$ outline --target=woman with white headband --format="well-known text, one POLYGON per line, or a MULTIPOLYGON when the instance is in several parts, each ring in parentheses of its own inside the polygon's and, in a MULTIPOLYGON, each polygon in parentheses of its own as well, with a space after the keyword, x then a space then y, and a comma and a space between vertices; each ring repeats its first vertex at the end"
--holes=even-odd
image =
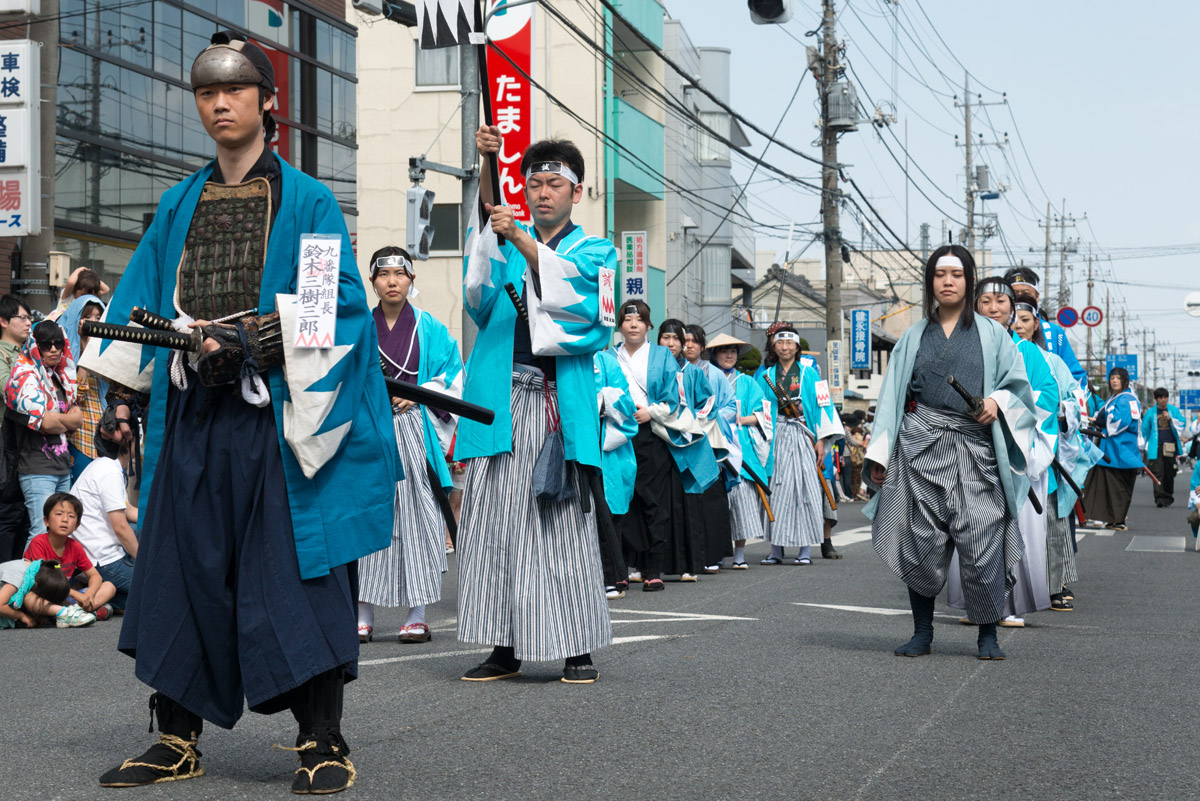
POLYGON ((997 623, 1004 615, 1004 602, 1013 584, 1013 571, 1023 552, 1016 518, 1027 493, 1026 454, 1037 423, 1034 400, 1016 344, 1002 326, 972 311, 975 263, 968 250, 952 244, 935 250, 924 268, 924 316, 904 333, 893 350, 880 392, 872 438, 865 457, 868 479, 879 491, 863 511, 873 520, 872 537, 876 552, 907 586, 914 619, 913 639, 896 649, 896 655, 918 657, 932 652, 934 601, 945 583, 953 551, 959 555, 966 607, 971 620, 979 623, 978 659, 1004 659, 997 640, 997 623), (980 403, 969 406, 950 384, 950 376, 980 403))
MULTIPOLYGON (((440 600, 441 575, 446 569, 444 532, 447 522, 439 508, 447 508, 436 495, 449 493, 453 485, 444 459, 455 432, 456 417, 440 410, 415 405, 410 401, 392 398, 393 424, 406 479, 397 483, 392 539, 388 548, 359 559, 358 635, 361 643, 372 640, 374 628, 374 606, 409 607, 408 616, 397 637, 401 643, 424 643, 432 638, 425 620, 425 607, 440 600)), ((464 375, 458 344, 441 322, 409 301, 417 293, 412 258, 401 247, 387 246, 372 254, 371 283, 380 301, 373 313, 378 336, 380 361, 386 376, 461 398, 464 375)))
POLYGON ((1076 486, 1082 485, 1090 468, 1103 458, 1103 454, 1080 435, 1079 431, 1086 402, 1086 396, 1067 361, 1047 347, 1042 320, 1035 297, 1018 292, 1013 330, 1025 343, 1035 347, 1050 369, 1058 389, 1060 401, 1048 423, 1053 423, 1052 439, 1058 464, 1048 474, 1048 503, 1045 508, 1046 524, 1045 544, 1049 598, 1049 608, 1055 611, 1073 611, 1074 596, 1065 583, 1078 580, 1073 536, 1076 501, 1080 500, 1060 471, 1064 471, 1076 486))
MULTIPOLYGON (((1050 608, 1050 592, 1047 578, 1048 484, 1052 493, 1054 486, 1048 463, 1056 445, 1059 404, 1059 387, 1044 354, 1036 345, 1020 337, 1012 328, 1015 319, 1014 306, 1017 297, 1006 279, 988 276, 978 283, 975 293, 975 308, 978 313, 995 321, 1009 331, 1021 355, 1026 375, 1044 419, 1038 429, 1037 445, 1039 458, 1031 458, 1026 474, 1042 508, 1041 512, 1027 501, 1022 504, 1018 517, 1024 553, 1015 570, 1015 583, 1006 601, 1005 617, 997 624, 1002 627, 1023 627, 1025 614, 1050 608)), ((956 557, 952 559, 948 579, 948 605, 960 609, 965 607, 959 563, 956 557)), ((959 622, 970 624, 975 622, 964 616, 959 622)))
POLYGON ((775 435, 766 467, 772 478, 771 505, 777 518, 768 528, 768 538, 772 545, 771 554, 760 563, 767 565, 780 565, 785 563, 785 548, 800 548, 792 564, 811 565, 811 547, 824 542, 824 520, 836 521, 836 512, 822 487, 821 467, 827 442, 845 436, 841 420, 816 369, 797 360, 800 338, 795 328, 787 324, 776 331, 772 345, 778 360, 759 376, 760 387, 771 406, 771 418, 776 420, 775 435), (790 403, 781 411, 776 388, 790 403), (790 408, 798 414, 787 413, 790 408))

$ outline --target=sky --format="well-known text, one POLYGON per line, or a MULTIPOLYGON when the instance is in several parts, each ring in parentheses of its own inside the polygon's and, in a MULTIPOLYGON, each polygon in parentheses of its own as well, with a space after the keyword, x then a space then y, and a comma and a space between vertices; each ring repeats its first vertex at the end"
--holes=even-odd
MULTIPOLYGON (((973 130, 989 143, 1008 139, 1008 146, 975 148, 975 162, 989 165, 992 182, 1008 186, 1000 199, 984 202, 1004 236, 987 241, 995 264, 1043 264, 1047 200, 1055 217, 1074 217, 1065 237, 1079 240, 1068 273, 1073 308, 1086 306, 1087 253, 1093 254, 1094 302, 1103 309, 1106 292, 1111 294, 1114 351, 1122 351, 1119 312, 1125 311, 1129 353, 1142 351, 1142 329, 1157 343, 1158 383, 1172 384, 1175 355, 1179 357, 1179 387, 1200 388, 1200 378, 1186 378, 1190 358, 1200 359, 1200 319, 1184 312, 1184 296, 1200 289, 1200 219, 1195 210, 1200 163, 1195 144, 1200 126, 1198 103, 1200 4, 1190 0, 1164 0, 1140 4, 1075 0, 835 0, 839 34, 861 102, 896 114, 889 132, 866 124, 840 138, 838 158, 891 228, 918 250, 920 223, 930 223, 932 244, 939 245, 946 216, 964 220, 964 152, 953 139, 964 135, 963 114, 952 97, 963 98, 964 67, 970 74, 971 93, 996 104, 976 110, 973 130), (908 153, 910 184, 884 142, 902 165, 908 153)), ((794 18, 787 25, 754 25, 742 0, 664 0, 669 15, 681 21, 695 45, 731 48, 731 107, 766 131, 775 130, 804 68, 808 32, 820 27, 821 0, 793 0, 794 18)), ((811 225, 818 219, 819 197, 759 168, 746 191, 752 216, 768 225, 811 225)), ((819 155, 815 80, 806 76, 776 138, 813 156, 819 155)), ((818 182, 816 165, 771 144, 762 158, 798 177, 818 182)), ((758 247, 784 249, 787 231, 759 233, 758 247)), ((857 222, 842 215, 843 237, 861 247, 863 235, 857 222)), ((745 182, 752 171, 748 161, 734 157, 734 179, 745 182)), ((1082 363, 1084 327, 1081 323, 1068 331, 1082 363)), ((751 132, 751 153, 762 154, 767 139, 751 132)), ((1052 253, 1052 284, 1058 286, 1057 251, 1052 253)), ((1092 340, 1096 359, 1106 321, 1092 340)), ((821 257, 820 245, 813 245, 804 257, 821 257)))

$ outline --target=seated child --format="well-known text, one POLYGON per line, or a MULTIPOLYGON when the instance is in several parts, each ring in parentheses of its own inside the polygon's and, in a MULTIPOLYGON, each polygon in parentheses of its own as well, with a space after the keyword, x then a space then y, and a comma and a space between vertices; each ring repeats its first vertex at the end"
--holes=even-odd
POLYGON ((89 625, 95 621, 95 616, 82 610, 76 605, 66 607, 59 605, 68 597, 69 581, 63 573, 60 563, 54 560, 14 560, 0 563, 0 628, 33 627, 54 617, 58 628, 79 627, 89 625))
POLYGON ((77 497, 83 505, 84 511, 72 538, 81 545, 103 580, 114 585, 116 593, 110 604, 118 614, 123 613, 131 583, 138 542, 130 521, 130 510, 127 506, 127 474, 130 458, 129 449, 123 447, 114 459, 101 454, 84 468, 71 489, 71 493, 77 497))
POLYGON ((82 590, 72 587, 70 596, 85 612, 94 613, 97 619, 104 620, 112 615, 113 609, 108 603, 116 593, 116 587, 110 582, 104 581, 88 557, 85 550, 71 535, 75 530, 82 515, 82 504, 75 496, 64 492, 58 492, 51 495, 42 506, 47 529, 45 533, 37 535, 26 549, 25 559, 49 559, 59 561, 64 575, 70 581, 78 570, 81 578, 86 581, 86 588, 82 590))

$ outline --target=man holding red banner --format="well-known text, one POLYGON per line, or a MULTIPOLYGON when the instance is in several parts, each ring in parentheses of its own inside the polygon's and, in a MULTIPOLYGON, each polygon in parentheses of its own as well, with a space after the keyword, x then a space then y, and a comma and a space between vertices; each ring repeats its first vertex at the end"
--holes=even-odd
POLYGON ((475 135, 483 166, 480 181, 487 222, 481 225, 477 208, 465 248, 464 303, 480 330, 468 364, 464 399, 496 409, 492 426, 461 421, 454 458, 468 461, 459 537, 458 639, 495 646, 490 657, 462 677, 468 681, 491 681, 519 676, 522 660, 565 660, 562 682, 593 683, 598 677, 590 652, 609 644, 612 637, 594 518, 584 470, 599 470, 601 452, 592 356, 608 344, 610 332, 601 319, 602 291, 610 292, 618 255, 610 240, 587 235, 569 219, 583 192, 584 161, 577 147, 568 141, 543 140, 528 147, 520 162, 532 227, 516 221, 511 207, 494 203, 488 154, 499 154, 504 140, 498 126, 482 126, 475 135))

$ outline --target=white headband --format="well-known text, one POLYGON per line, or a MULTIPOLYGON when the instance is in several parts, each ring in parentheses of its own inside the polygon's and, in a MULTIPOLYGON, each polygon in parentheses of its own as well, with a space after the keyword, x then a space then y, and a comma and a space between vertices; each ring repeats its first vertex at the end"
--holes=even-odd
POLYGON ((790 331, 779 331, 774 336, 775 341, 791 341, 799 344, 800 338, 798 334, 790 331))
POLYGON ((525 173, 526 181, 535 173, 549 173, 561 175, 569 180, 573 184, 579 184, 580 180, 571 168, 565 163, 558 161, 533 162, 525 173))
POLYGON ((965 266, 959 257, 949 253, 948 253, 941 256, 934 265, 935 269, 944 266, 956 267, 960 269, 965 269, 965 266))
POLYGON ((411 276, 415 277, 415 275, 412 263, 402 255, 396 255, 382 256, 374 261, 371 268, 371 274, 372 278, 377 275, 380 270, 394 268, 402 268, 411 276))

